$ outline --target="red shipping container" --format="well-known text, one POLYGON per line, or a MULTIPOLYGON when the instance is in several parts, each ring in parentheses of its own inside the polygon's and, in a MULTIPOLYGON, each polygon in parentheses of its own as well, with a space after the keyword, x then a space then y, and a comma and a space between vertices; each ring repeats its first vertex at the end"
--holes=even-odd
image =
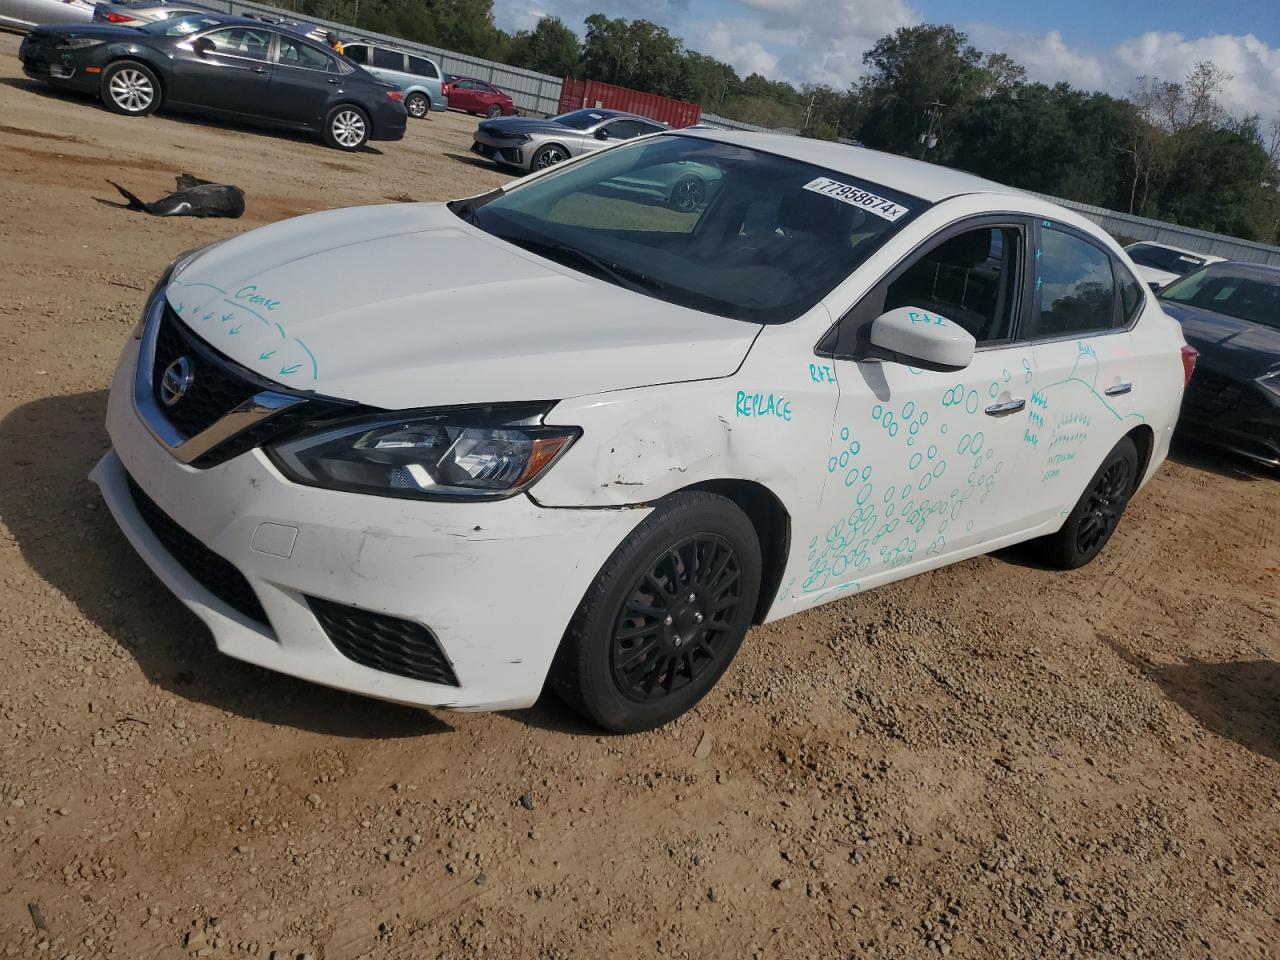
POLYGON ((583 108, 602 108, 622 111, 664 122, 677 129, 698 123, 701 105, 597 81, 564 78, 558 112, 564 113, 583 108))

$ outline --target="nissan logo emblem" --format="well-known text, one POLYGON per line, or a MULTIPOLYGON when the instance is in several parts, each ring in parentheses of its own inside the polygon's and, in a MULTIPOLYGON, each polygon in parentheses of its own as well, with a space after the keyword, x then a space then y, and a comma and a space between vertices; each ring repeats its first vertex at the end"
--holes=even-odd
POLYGON ((186 356, 181 356, 170 364, 163 372, 160 384, 160 397, 165 406, 172 407, 184 397, 191 385, 194 379, 190 362, 186 356))

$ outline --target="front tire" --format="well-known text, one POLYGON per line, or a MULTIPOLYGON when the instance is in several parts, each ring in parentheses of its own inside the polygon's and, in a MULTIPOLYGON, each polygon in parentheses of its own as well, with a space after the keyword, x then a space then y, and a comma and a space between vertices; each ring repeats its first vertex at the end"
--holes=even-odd
POLYGON ((568 155, 564 148, 556 144, 549 144, 539 149, 531 159, 531 171, 537 171, 561 163, 568 159, 568 155))
POLYGON ((1114 447, 1094 474, 1081 497, 1058 533, 1033 541, 1033 547, 1044 561, 1062 569, 1076 569, 1092 561, 1101 551, 1114 532, 1137 485, 1139 462, 1137 447, 1131 438, 1125 437, 1114 447))
POLYGON ((427 115, 431 108, 430 102, 426 96, 419 92, 413 92, 405 99, 405 108, 407 113, 412 117, 416 119, 422 119, 427 115))
POLYGON ((326 117, 324 128, 324 136, 326 144, 332 147, 346 151, 355 151, 361 149, 367 143, 371 131, 368 116, 358 107, 348 104, 342 104, 332 109, 326 117))
POLYGON ((750 624, 760 588, 761 552, 755 529, 744 513, 728 499, 708 493, 688 492, 666 496, 613 553, 588 590, 570 624, 552 666, 550 685, 571 708, 600 726, 617 733, 631 733, 657 728, 689 710, 711 689, 731 663, 750 624))
POLYGON ((124 60, 110 64, 101 74, 100 97, 105 106, 114 112, 128 116, 144 116, 154 113, 159 107, 161 100, 161 88, 159 79, 152 70, 138 61, 124 60))

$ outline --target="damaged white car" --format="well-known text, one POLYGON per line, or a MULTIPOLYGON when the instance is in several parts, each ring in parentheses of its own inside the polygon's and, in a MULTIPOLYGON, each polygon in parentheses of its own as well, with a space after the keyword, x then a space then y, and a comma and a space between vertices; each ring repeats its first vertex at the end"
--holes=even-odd
POLYGON ((332 687, 411 704, 476 710, 530 706, 548 684, 583 715, 616 732, 653 728, 691 708, 728 668, 750 626, 1016 542, 1036 539, 1043 555, 1067 568, 1088 562, 1110 537, 1130 497, 1164 459, 1193 355, 1116 244, 1086 220, 1033 197, 932 165, 814 140, 702 130, 662 133, 573 161, 471 200, 344 209, 285 221, 180 257, 159 281, 116 372, 107 415, 112 447, 92 474, 122 529, 153 570, 209 627, 221 652, 332 687), (718 170, 717 189, 687 210, 620 186, 676 163, 718 170))

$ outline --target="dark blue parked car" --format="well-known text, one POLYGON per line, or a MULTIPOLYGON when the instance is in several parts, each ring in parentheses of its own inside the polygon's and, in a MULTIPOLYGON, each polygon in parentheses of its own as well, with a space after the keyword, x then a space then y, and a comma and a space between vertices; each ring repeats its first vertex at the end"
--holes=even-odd
POLYGON ((331 147, 357 151, 369 140, 400 140, 405 132, 406 114, 400 89, 375 77, 329 49, 283 27, 253 19, 209 13, 178 17, 136 26, 89 24, 36 27, 24 38, 19 53, 26 74, 57 86, 96 94, 109 109, 129 116, 144 116, 162 107, 319 133, 331 147))
POLYGON ((1183 400, 1179 430, 1264 463, 1280 467, 1280 268, 1237 262, 1211 264, 1170 284, 1159 292, 1163 310, 1181 323, 1186 341, 1201 354, 1183 400))

